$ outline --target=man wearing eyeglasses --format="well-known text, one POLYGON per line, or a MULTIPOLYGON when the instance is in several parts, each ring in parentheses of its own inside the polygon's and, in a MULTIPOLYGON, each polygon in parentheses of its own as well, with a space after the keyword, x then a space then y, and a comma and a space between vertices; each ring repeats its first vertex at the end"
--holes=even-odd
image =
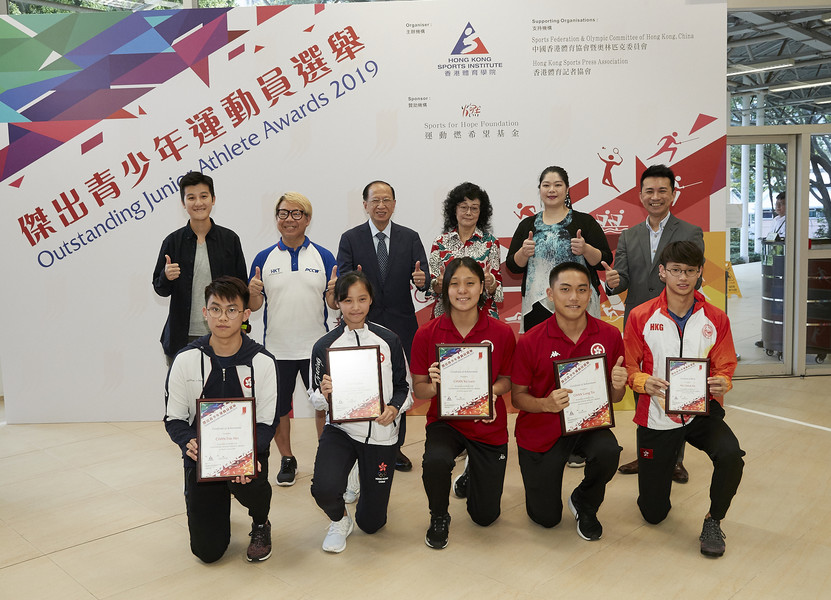
MULTIPOLYGON (((713 463, 713 472, 709 493, 710 503, 700 538, 700 552, 706 556, 719 557, 725 552, 724 535, 720 527, 741 480, 745 456, 736 437, 724 421, 723 397, 732 387, 731 380, 737 363, 729 319, 725 313, 711 304, 694 288, 704 262, 704 254, 694 242, 681 241, 668 244, 660 256, 659 272, 666 282, 665 290, 656 298, 633 308, 624 331, 625 366, 628 372, 628 385, 639 395, 634 421, 637 425, 639 508, 646 521, 654 525, 665 519, 671 507, 670 494, 675 463, 679 448, 686 442, 706 453, 713 463), (709 396, 708 414, 666 414, 667 388, 671 394, 680 384, 670 384, 667 369, 667 358, 709 359, 709 372, 705 374, 707 389, 694 392, 709 396)), ((685 365, 694 370, 700 362, 685 365)))
MULTIPOLYGON (((640 200, 647 213, 646 221, 633 226, 623 232, 618 241, 613 268, 606 264, 606 295, 615 295, 627 290, 625 302, 624 327, 632 309, 641 304, 658 296, 664 290, 664 283, 659 273, 659 259, 664 248, 672 242, 684 240, 691 241, 704 251, 703 232, 701 228, 682 220, 671 214, 670 210, 676 199, 675 175, 671 169, 664 165, 652 165, 642 172, 640 184, 640 200)), ((683 465, 683 446, 674 472, 674 480, 679 483, 686 483, 690 477, 683 465)), ((636 460, 619 467, 622 474, 636 474, 638 464, 636 460)))
POLYGON ((191 552, 202 561, 209 563, 220 560, 229 545, 231 532, 231 495, 247 509, 253 522, 246 557, 249 562, 265 561, 272 553, 269 513, 272 489, 267 479, 269 448, 277 416, 277 372, 274 358, 259 344, 242 334, 241 323, 249 317, 249 291, 244 281, 234 277, 223 276, 211 282, 204 288, 202 313, 207 322, 210 333, 188 344, 174 359, 165 384, 165 428, 172 441, 180 447, 183 459, 185 500, 191 552), (200 452, 197 423, 198 399, 231 399, 245 397, 255 399, 257 477, 237 476, 228 481, 199 481, 197 469, 200 452))
MULTIPOLYGON (((430 281, 427 257, 418 232, 391 221, 396 205, 395 192, 391 185, 383 181, 372 181, 363 190, 363 206, 369 217, 367 222, 345 232, 341 237, 337 255, 339 272, 344 273, 360 268, 367 276, 373 286, 374 298, 368 316, 368 320, 391 329, 400 339, 409 361, 412 341, 418 326, 410 287, 411 283, 421 291, 427 291, 430 281)), ((396 470, 407 471, 412 469, 411 461, 399 450, 396 466, 396 470)), ((399 443, 403 442, 406 422, 402 414, 402 423, 399 435, 399 443)))
MULTIPOLYGON (((277 226, 282 238, 277 243, 258 253, 252 264, 249 284, 251 309, 256 312, 265 304, 264 327, 264 345, 277 359, 280 386, 278 395, 280 420, 273 438, 281 455, 281 467, 275 481, 280 486, 292 486, 296 479, 297 462, 291 447, 289 413, 293 408, 292 399, 298 372, 308 390, 310 357, 314 343, 327 332, 328 308, 338 309, 334 299, 334 284, 337 268, 335 258, 330 251, 311 241, 305 234, 312 217, 312 206, 308 198, 296 192, 287 192, 278 199, 275 210, 277 226)), ((317 413, 316 422, 319 436, 324 425, 322 413, 317 413)))

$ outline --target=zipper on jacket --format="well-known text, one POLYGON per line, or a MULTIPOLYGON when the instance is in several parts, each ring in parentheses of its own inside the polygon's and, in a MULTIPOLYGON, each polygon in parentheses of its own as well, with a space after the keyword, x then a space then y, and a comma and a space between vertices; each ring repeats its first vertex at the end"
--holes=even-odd
MULTIPOLYGON (((371 437, 372 429, 372 421, 368 421, 368 428, 367 435, 364 442, 368 444, 371 437)), ((356 341, 356 346, 361 347, 360 339, 358 335, 357 330, 354 330, 356 341)))
MULTIPOLYGON (((675 322, 675 319, 671 319, 676 323, 676 328, 679 332, 680 343, 679 352, 679 357, 683 357, 684 330, 689 319, 685 322, 684 329, 681 328, 677 322, 675 322)), ((682 426, 686 426, 685 415, 679 415, 680 417, 682 426)), ((689 318, 693 318, 691 313, 689 318)), ((693 314, 694 312, 694 304, 693 306, 693 314)), ((667 378, 669 375, 667 372, 667 378)))

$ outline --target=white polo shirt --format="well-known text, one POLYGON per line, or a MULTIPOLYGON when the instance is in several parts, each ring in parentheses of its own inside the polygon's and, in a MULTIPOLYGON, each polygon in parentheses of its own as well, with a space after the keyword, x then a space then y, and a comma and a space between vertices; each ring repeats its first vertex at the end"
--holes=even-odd
POLYGON ((303 244, 296 250, 285 246, 282 241, 258 253, 251 266, 251 278, 255 273, 256 266, 260 268, 264 289, 265 303, 264 326, 264 346, 278 360, 309 360, 314 343, 328 331, 327 319, 328 313, 325 297, 326 289, 331 270, 338 263, 331 252, 312 242, 306 237, 303 244))

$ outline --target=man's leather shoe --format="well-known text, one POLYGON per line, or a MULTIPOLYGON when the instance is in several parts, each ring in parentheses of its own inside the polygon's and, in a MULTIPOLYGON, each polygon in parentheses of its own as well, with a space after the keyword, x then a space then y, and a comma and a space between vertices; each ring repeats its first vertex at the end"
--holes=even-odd
POLYGON ((678 462, 675 466, 672 477, 672 481, 679 483, 687 483, 689 480, 689 475, 682 462, 678 462))
POLYGON ((403 472, 407 472, 412 470, 412 463, 409 458, 404 455, 399 448, 396 460, 395 469, 403 472))
POLYGON ((638 474, 638 463, 637 459, 633 461, 620 466, 618 469, 619 472, 626 475, 633 474, 638 474))

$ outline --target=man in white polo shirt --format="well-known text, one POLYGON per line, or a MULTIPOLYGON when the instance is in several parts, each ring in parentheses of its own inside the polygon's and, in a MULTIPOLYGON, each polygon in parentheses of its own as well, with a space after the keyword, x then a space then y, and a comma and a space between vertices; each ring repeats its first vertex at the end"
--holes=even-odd
MULTIPOLYGON (((279 383, 278 399, 280 420, 274 439, 281 456, 281 467, 276 479, 277 486, 290 486, 294 484, 297 465, 290 443, 290 419, 284 417, 292 410, 292 396, 299 371, 307 390, 309 385, 309 367, 312 348, 315 342, 327 332, 327 306, 337 310, 333 290, 337 267, 335 258, 330 251, 313 242, 304 234, 312 218, 312 205, 306 197, 296 192, 287 192, 280 197, 276 205, 275 213, 281 238, 278 243, 258 253, 252 264, 249 287, 251 293, 250 308, 255 311, 266 304, 264 346, 277 360, 279 383)), ((324 419, 317 415, 318 436, 324 424, 324 419)))

